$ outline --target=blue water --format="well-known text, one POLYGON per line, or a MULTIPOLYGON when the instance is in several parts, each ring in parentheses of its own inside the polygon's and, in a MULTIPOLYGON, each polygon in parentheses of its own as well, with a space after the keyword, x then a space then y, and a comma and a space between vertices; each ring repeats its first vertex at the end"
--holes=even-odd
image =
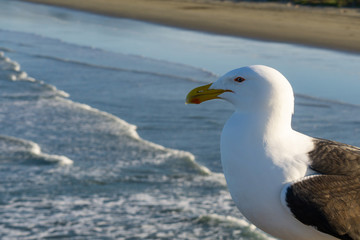
POLYGON ((188 90, 201 84, 216 80, 218 76, 233 68, 251 64, 267 64, 280 70, 291 82, 297 94, 293 128, 310 135, 336 140, 360 146, 360 97, 358 93, 360 82, 360 56, 287 44, 262 42, 230 37, 212 35, 154 25, 130 20, 110 18, 96 15, 9 0, 0 0, 0 217, 0 239, 39 239, 43 238, 74 239, 270 239, 248 222, 236 209, 227 190, 220 164, 219 137, 223 124, 231 114, 233 108, 223 101, 213 101, 195 106, 183 104, 188 90))

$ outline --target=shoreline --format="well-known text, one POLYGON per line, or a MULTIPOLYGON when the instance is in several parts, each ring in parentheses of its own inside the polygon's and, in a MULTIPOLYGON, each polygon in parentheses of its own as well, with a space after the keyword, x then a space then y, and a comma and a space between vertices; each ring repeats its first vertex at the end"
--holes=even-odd
POLYGON ((223 2, 211 0, 125 0, 80 0, 76 1, 68 0, 22 0, 29 2, 51 5, 116 17, 145 21, 168 26, 210 33, 248 38, 257 40, 290 43, 357 54, 360 54, 360 9, 355 9, 323 7, 307 7, 288 4, 275 3, 223 2))

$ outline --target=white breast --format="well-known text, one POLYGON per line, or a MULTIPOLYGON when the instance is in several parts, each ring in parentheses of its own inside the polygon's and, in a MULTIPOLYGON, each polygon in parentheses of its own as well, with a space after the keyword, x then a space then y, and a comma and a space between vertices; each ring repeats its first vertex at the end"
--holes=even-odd
POLYGON ((293 217, 290 212, 282 204, 280 198, 282 190, 285 184, 305 176, 308 168, 308 158, 306 153, 313 148, 311 138, 296 132, 290 129, 287 141, 281 141, 280 135, 274 139, 268 139, 264 140, 264 131, 257 126, 256 120, 242 115, 238 113, 234 113, 224 127, 221 138, 221 159, 224 172, 230 193, 236 205, 244 216, 250 221, 258 227, 276 237, 283 239, 299 240, 304 239, 334 239, 313 229, 312 227, 305 226, 293 217))

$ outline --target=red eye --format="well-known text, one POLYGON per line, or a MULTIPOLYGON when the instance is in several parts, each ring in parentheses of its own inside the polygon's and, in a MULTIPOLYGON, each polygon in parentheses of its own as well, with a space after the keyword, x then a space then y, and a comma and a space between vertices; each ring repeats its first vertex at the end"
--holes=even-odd
POLYGON ((240 82, 240 83, 245 81, 245 78, 241 77, 236 77, 234 80, 234 81, 239 82, 240 82))

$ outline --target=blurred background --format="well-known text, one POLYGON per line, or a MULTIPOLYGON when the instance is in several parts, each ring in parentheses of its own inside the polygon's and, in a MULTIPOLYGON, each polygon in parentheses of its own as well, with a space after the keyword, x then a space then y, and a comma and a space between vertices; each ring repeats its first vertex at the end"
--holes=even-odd
MULTIPOLYGON (((213 81, 234 68, 255 64, 263 64, 276 68, 286 76, 294 88, 296 100, 293 128, 311 136, 331 139, 360 146, 360 55, 356 52, 345 52, 285 43, 255 40, 193 31, 122 18, 117 18, 55 7, 10 0, 0 0, 0 239, 272 239, 246 220, 235 207, 227 190, 220 163, 219 138, 223 125, 232 112, 232 105, 222 101, 211 101, 196 106, 184 104, 186 94, 194 87, 213 81)), ((338 5, 359 5, 359 1, 340 1, 320 3, 338 5)), ((298 3, 319 4, 313 1, 302 1, 298 3)))

